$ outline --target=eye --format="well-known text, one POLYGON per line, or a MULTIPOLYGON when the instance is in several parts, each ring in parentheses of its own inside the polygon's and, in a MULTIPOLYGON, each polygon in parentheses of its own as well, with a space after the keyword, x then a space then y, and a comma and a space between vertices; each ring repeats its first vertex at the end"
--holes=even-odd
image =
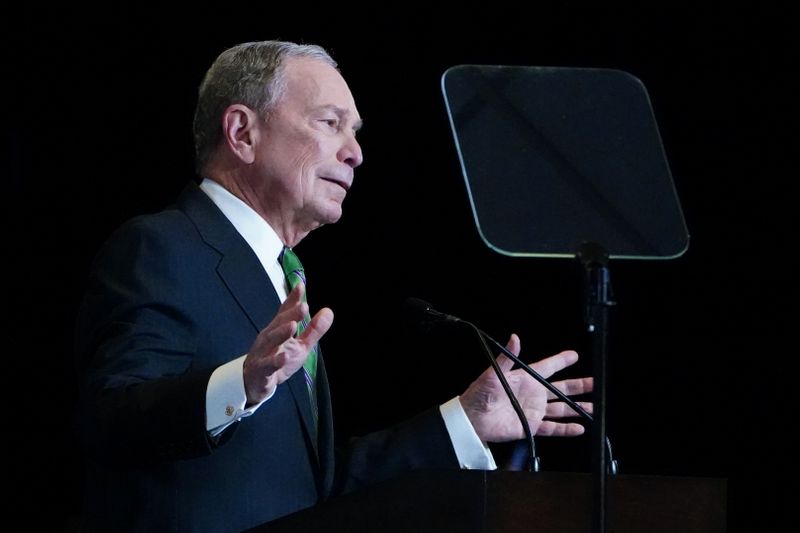
POLYGON ((328 127, 335 129, 338 129, 339 123, 339 119, 337 118, 327 118, 319 120, 328 127))

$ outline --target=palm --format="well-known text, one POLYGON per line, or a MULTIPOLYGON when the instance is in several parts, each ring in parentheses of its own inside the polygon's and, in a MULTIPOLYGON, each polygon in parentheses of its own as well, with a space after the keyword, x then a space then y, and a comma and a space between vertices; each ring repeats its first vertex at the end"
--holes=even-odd
MULTIPOLYGON (((489 368, 484 373, 475 383, 478 389, 477 393, 485 399, 485 405, 480 427, 475 427, 478 434, 495 436, 491 440, 497 440, 502 436, 502 440, 512 440, 525 437, 524 432, 517 413, 514 409, 511 402, 493 368, 489 368)), ((519 370, 504 373, 510 388, 516 398, 528 422, 532 434, 536 434, 538 427, 545 415, 547 407, 547 391, 540 385, 519 370)))
MULTIPOLYGON (((525 434, 518 416, 493 368, 489 368, 480 375, 460 398, 463 407, 478 435, 484 442, 500 442, 524 438, 525 434)), ((574 436, 582 434, 584 430, 581 425, 571 422, 564 422, 558 419, 576 416, 574 412, 562 402, 552 402, 555 396, 522 369, 512 370, 513 362, 502 354, 497 361, 525 416, 532 433, 538 435, 574 436)), ((531 367, 544 378, 549 378, 557 372, 575 363, 579 357, 574 351, 565 351, 534 363, 531 367)), ((555 386, 568 395, 583 394, 592 391, 592 378, 580 378, 554 382, 555 386)), ((518 337, 513 335, 506 348, 518 355, 520 346, 518 337)), ((591 404, 581 403, 581 407, 591 412, 591 404)))

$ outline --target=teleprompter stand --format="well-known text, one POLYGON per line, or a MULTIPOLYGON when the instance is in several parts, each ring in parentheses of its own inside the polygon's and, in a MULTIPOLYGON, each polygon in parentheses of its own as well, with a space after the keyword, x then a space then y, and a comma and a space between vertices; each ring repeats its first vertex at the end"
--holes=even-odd
POLYGON ((609 307, 615 304, 611 295, 609 259, 668 259, 682 255, 688 246, 688 234, 647 93, 639 79, 620 70, 543 67, 460 65, 448 69, 442 77, 442 89, 478 232, 488 248, 511 257, 576 258, 584 268, 586 295, 586 327, 591 338, 594 384, 592 434, 592 531, 605 533, 607 522, 607 477, 611 471, 606 432, 606 380, 609 307))
POLYGON ((610 447, 606 438, 606 378, 609 308, 615 304, 611 291, 610 260, 670 259, 682 255, 688 246, 688 235, 647 94, 641 82, 626 72, 604 69, 462 65, 450 68, 442 78, 442 88, 478 232, 488 248, 507 256, 565 258, 581 262, 585 279, 586 327, 592 339, 592 360, 595 382, 591 474, 501 471, 422 471, 334 498, 325 503, 266 524, 252 531, 399 532, 415 531, 583 533, 587 531, 625 533, 720 533, 726 530, 726 481, 713 478, 610 475, 610 447))

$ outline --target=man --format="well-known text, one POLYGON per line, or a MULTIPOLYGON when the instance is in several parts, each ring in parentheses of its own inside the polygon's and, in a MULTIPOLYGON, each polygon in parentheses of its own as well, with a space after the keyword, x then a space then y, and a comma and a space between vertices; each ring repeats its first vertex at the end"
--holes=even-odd
MULTIPOLYGON (((363 156, 355 135, 362 123, 351 93, 329 55, 319 47, 279 42, 243 43, 223 53, 210 68, 200 88, 194 127, 201 184, 189 184, 173 206, 160 213, 131 220, 115 233, 97 256, 77 325, 77 343, 83 376, 80 416, 87 454, 85 530, 142 531, 239 531, 310 506, 330 496, 418 468, 495 468, 486 443, 523 438, 522 428, 495 374, 489 368, 461 396, 402 425, 354 440, 338 453, 335 463, 328 382, 317 344, 333 323, 333 311, 324 308, 309 318, 301 270, 296 262, 287 275, 280 262, 292 258, 292 250, 311 230, 340 219, 343 201, 363 156)), ((579 435, 583 427, 558 420, 571 414, 561 403, 549 403, 546 391, 501 357, 501 364, 523 405, 532 430, 539 435, 579 435)), ((536 369, 546 377, 576 362, 575 352, 563 352, 537 363, 536 369)), ((591 391, 591 378, 558 382, 569 395, 591 391)), ((507 347, 518 354, 520 340, 513 335, 507 347)))

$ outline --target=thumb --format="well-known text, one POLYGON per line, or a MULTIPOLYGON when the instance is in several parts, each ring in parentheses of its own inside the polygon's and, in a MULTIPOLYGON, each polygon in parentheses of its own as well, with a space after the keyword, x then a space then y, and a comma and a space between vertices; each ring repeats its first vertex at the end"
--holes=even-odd
MULTIPOLYGON (((507 350, 515 355, 519 355, 521 344, 519 337, 515 334, 512 334, 509 339, 506 345, 507 350)), ((503 371, 504 372, 509 371, 513 367, 514 363, 510 358, 501 353, 497 359, 498 364, 503 371)))

